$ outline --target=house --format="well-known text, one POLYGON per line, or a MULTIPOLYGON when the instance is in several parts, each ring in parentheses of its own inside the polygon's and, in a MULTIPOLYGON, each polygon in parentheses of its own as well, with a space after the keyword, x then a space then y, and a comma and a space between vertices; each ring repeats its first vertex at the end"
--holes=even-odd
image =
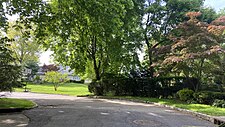
POLYGON ((69 79, 71 80, 69 81, 80 81, 81 80, 79 76, 75 75, 74 76, 74 71, 69 68, 71 67, 67 66, 65 67, 61 65, 57 66, 59 67, 58 73, 59 72, 63 74, 67 74, 69 79))
POLYGON ((69 79, 71 80, 69 81, 79 81, 81 80, 79 76, 75 75, 74 76, 74 71, 72 70, 71 69, 69 66, 65 66, 65 67, 61 65, 58 66, 53 64, 47 65, 43 64, 45 65, 39 67, 39 69, 37 73, 37 77, 38 75, 42 81, 43 81, 45 77, 45 73, 49 71, 57 71, 63 74, 67 74, 69 79))

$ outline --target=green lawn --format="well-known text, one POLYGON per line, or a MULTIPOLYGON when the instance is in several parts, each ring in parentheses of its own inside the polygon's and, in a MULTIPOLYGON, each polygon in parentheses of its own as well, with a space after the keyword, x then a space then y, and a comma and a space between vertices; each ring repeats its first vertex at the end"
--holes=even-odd
POLYGON ((0 98, 0 109, 4 109, 17 108, 32 108, 32 107, 36 105, 31 101, 22 99, 18 99, 4 98, 0 98))
POLYGON ((160 104, 164 104, 180 108, 185 109, 191 110, 194 111, 201 113, 202 113, 214 116, 225 116, 225 108, 219 108, 208 105, 200 104, 188 104, 184 102, 178 101, 180 100, 164 99, 153 98, 141 97, 137 97, 123 96, 117 97, 109 96, 109 98, 118 98, 118 99, 120 98, 132 100, 140 100, 144 101, 160 103, 160 104))
MULTIPOLYGON (((88 91, 88 86, 86 84, 70 83, 65 83, 60 86, 59 86, 57 91, 54 91, 54 88, 52 84, 32 84, 28 83, 27 86, 27 88, 31 88, 31 92, 41 93, 56 94, 73 95, 73 96, 82 95, 88 95, 92 94, 88 91)), ((14 90, 18 92, 22 92, 25 90, 22 88, 18 88, 14 90)))

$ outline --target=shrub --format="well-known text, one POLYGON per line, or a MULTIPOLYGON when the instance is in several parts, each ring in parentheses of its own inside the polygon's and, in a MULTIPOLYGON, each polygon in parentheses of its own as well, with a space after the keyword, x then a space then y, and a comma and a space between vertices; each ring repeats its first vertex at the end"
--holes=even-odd
POLYGON ((102 93, 105 94, 110 93, 117 96, 124 96, 122 95, 129 96, 134 96, 155 97, 164 97, 162 98, 170 97, 175 93, 181 89, 184 88, 189 88, 184 86, 183 82, 185 78, 186 77, 167 77, 153 78, 145 77, 140 74, 132 73, 132 76, 114 74, 107 73, 103 75, 101 80, 100 80, 98 85, 95 83, 97 82, 92 82, 89 86, 89 91, 95 93, 97 89, 96 90, 96 86, 98 86, 100 86, 102 93))
POLYGON ((92 81, 88 86, 89 92, 94 93, 94 94, 99 96, 104 95, 104 90, 101 82, 99 81, 92 81))
POLYGON ((74 80, 70 80, 70 82, 77 83, 79 83, 84 84, 85 80, 84 81, 83 79, 78 81, 74 80))
POLYGON ((109 74, 104 76, 102 80, 102 83, 104 87, 105 92, 115 93, 113 94, 121 96, 119 95, 137 96, 154 97, 158 97, 160 96, 164 98, 165 97, 171 96, 178 91, 184 87, 182 83, 184 79, 184 77, 167 77, 155 78, 143 77, 139 77, 133 76, 127 77, 123 75, 117 75, 109 74))
POLYGON ((212 105, 213 106, 218 107, 225 108, 225 100, 223 100, 215 99, 212 105))
POLYGON ((221 92, 210 92, 212 95, 213 99, 216 99, 225 100, 225 93, 221 92))
POLYGON ((36 75, 34 79, 34 82, 39 83, 41 82, 41 77, 38 75, 36 75))
POLYGON ((185 101, 192 100, 193 98, 194 91, 186 88, 184 89, 183 89, 177 92, 178 95, 180 100, 185 101))
POLYGON ((194 92, 194 97, 197 102, 203 104, 212 104, 215 99, 224 100, 225 100, 225 93, 219 92, 204 91, 199 92, 195 93, 194 92))
POLYGON ((194 93, 194 99, 195 99, 197 103, 204 104, 211 104, 213 100, 211 93, 207 92, 196 92, 198 93, 194 93))

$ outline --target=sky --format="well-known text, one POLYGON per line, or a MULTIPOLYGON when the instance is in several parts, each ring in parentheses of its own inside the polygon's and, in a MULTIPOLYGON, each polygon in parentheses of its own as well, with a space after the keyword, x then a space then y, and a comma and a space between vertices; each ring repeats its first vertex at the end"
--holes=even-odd
MULTIPOLYGON (((225 8, 225 0, 205 0, 204 6, 210 7, 209 6, 213 8, 217 11, 219 11, 221 9, 225 8)), ((45 62, 45 64, 49 64, 53 63, 51 58, 50 57, 52 53, 53 55, 53 52, 48 50, 48 51, 42 53, 40 57, 40 63, 38 64, 43 65, 45 62)))
POLYGON ((205 0, 205 4, 204 2, 205 6, 209 6, 213 7, 216 11, 220 11, 218 10, 225 8, 225 0, 205 0))
POLYGON ((39 61, 39 65, 43 65, 44 64, 48 65, 53 63, 53 59, 51 59, 51 54, 52 56, 53 52, 49 50, 44 52, 40 55, 39 61))

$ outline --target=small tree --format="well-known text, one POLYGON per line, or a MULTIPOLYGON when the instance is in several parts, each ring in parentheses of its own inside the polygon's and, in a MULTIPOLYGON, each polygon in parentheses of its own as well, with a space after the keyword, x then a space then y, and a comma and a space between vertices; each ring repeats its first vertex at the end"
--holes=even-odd
POLYGON ((48 83, 53 83, 54 87, 54 90, 57 91, 58 87, 63 83, 67 82, 69 79, 68 80, 68 75, 67 74, 63 74, 55 71, 50 71, 46 73, 45 76, 45 81, 50 82, 48 83))

